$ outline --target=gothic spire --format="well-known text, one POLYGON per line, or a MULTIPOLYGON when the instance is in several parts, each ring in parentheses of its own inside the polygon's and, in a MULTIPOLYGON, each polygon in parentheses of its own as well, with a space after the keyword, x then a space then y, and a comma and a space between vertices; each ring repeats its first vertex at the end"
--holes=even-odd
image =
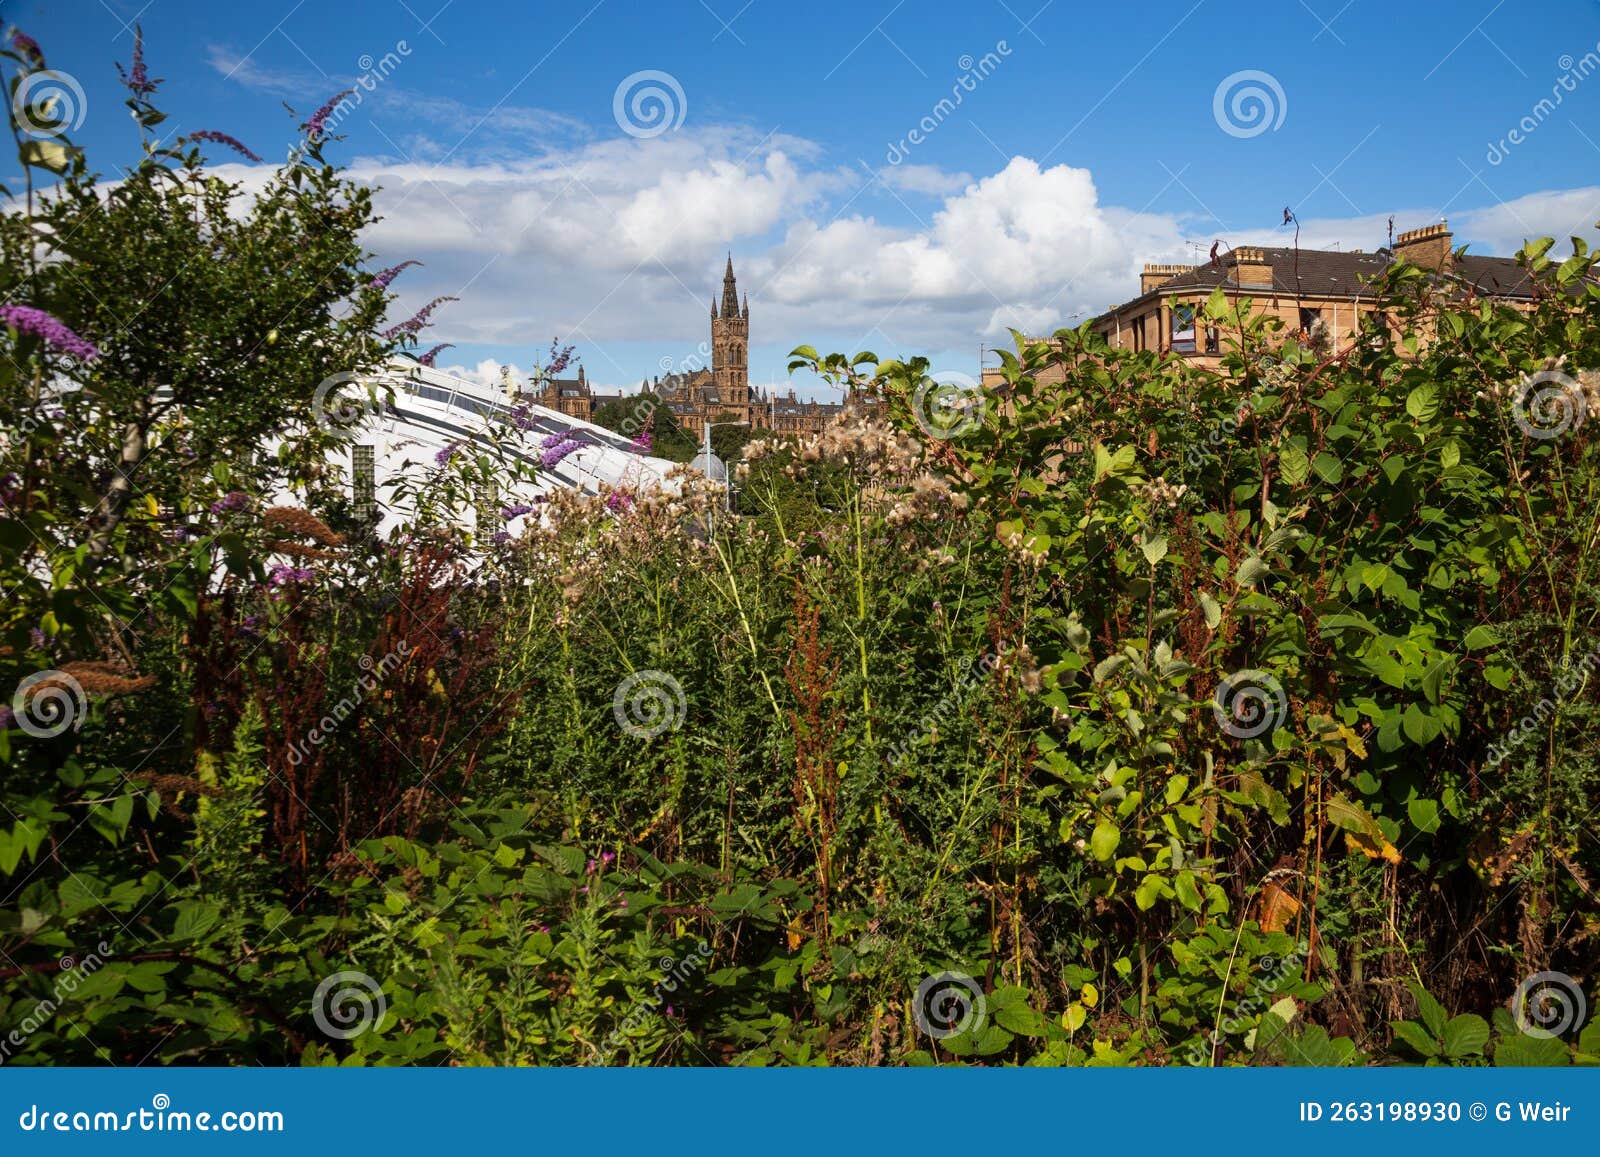
POLYGON ((721 313, 723 318, 733 318, 739 316, 737 286, 730 253, 728 257, 723 287, 722 308, 721 313))

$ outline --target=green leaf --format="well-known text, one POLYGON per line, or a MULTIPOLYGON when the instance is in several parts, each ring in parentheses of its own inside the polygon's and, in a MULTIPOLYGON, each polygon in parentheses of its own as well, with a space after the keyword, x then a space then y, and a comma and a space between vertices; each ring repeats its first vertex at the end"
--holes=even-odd
POLYGON ((1146 539, 1141 545, 1141 549, 1148 562, 1153 566, 1157 564, 1168 554, 1168 542, 1165 536, 1158 535, 1146 539))
POLYGON ((1421 422, 1431 421, 1436 414, 1438 408, 1436 388, 1430 383, 1426 383, 1413 389, 1407 396, 1406 405, 1407 414, 1421 422))
POLYGON ((1481 1055, 1490 1035, 1489 1026, 1483 1018, 1474 1014, 1462 1014, 1451 1018, 1446 1024, 1441 1037, 1445 1054, 1452 1058, 1481 1055))
POLYGON ((1107 451, 1103 444, 1097 442, 1094 446, 1094 455, 1096 467, 1095 481, 1098 483, 1107 477, 1126 472, 1133 467, 1136 457, 1136 448, 1131 444, 1124 445, 1113 453, 1107 451))
POLYGON ((1423 1026, 1413 1021, 1390 1022, 1396 1038, 1424 1058, 1437 1057, 1441 1051, 1439 1045, 1423 1026))
POLYGON ((1330 485, 1338 485, 1344 477, 1344 467, 1339 457, 1327 451, 1322 451, 1317 454, 1312 461, 1312 467, 1322 481, 1330 485))
POLYGON ((1419 1014, 1428 1030, 1435 1038, 1441 1037, 1446 1026, 1448 1014, 1441 1004, 1420 984, 1415 981, 1410 981, 1407 986, 1418 1006, 1419 1014))
POLYGON ((23 142, 19 151, 19 158, 23 164, 43 168, 58 175, 66 172, 75 157, 82 152, 77 147, 63 144, 56 140, 35 139, 23 142))
POLYGON ((1198 595, 1198 601, 1202 610, 1207 627, 1214 631, 1220 623, 1222 615, 1222 609, 1215 599, 1204 593, 1198 595))
POLYGON ((1436 801, 1425 799, 1413 799, 1408 804, 1408 815, 1413 825, 1423 832, 1429 834, 1436 832, 1439 826, 1439 806, 1436 801))
POLYGON ((1242 560, 1235 573, 1234 578, 1237 585, 1243 587, 1251 587, 1263 577, 1269 573, 1270 568, 1263 560, 1255 556, 1250 556, 1242 560))
POLYGON ((1408 739, 1418 746, 1425 746, 1441 733, 1443 727, 1435 717, 1423 711, 1417 704, 1413 703, 1407 708, 1402 717, 1402 729, 1408 739))
POLYGON ((1506 1037, 1499 1040, 1494 1049, 1493 1062, 1496 1067, 1563 1067, 1571 1064, 1571 1056, 1568 1047, 1563 1040, 1557 1037, 1536 1037, 1519 1033, 1514 1036, 1506 1037))
POLYGON ((1101 819, 1097 824, 1090 838, 1090 850, 1094 858, 1102 862, 1108 861, 1115 853, 1120 842, 1120 831, 1114 823, 1107 819, 1101 819))
POLYGON ((1044 1020, 1039 1013, 1024 1003, 1014 1003, 993 1010, 992 1017, 995 1023, 1017 1035, 1036 1037, 1043 1037, 1046 1032, 1044 1020))

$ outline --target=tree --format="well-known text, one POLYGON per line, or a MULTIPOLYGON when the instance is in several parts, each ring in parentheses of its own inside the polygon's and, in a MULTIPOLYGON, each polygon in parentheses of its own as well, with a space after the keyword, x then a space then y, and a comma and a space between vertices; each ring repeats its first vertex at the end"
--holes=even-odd
POLYGON ((675 462, 689 462, 698 450, 697 443, 679 424, 669 408, 654 393, 643 391, 637 395, 608 401, 597 408, 592 420, 597 424, 640 441, 648 433, 650 454, 675 462))

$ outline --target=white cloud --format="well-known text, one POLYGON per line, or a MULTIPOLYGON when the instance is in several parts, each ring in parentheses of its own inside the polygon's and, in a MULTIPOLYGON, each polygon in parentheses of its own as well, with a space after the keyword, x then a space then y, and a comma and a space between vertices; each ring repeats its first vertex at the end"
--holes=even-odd
MULTIPOLYGON (((707 335, 707 309, 720 286, 724 250, 733 250, 742 289, 751 295, 753 343, 768 348, 751 372, 757 384, 784 380, 782 362, 769 351, 808 342, 822 348, 871 348, 883 356, 941 352, 962 358, 981 341, 1004 342, 1008 326, 1038 333, 1080 320, 1136 294, 1142 262, 1194 262, 1193 238, 1205 249, 1220 232, 1213 222, 1104 204, 1089 169, 1014 157, 995 173, 977 176, 909 163, 875 173, 831 166, 818 142, 731 125, 692 125, 653 139, 607 136, 537 109, 512 109, 473 135, 484 149, 440 150, 418 129, 400 136, 414 155, 357 157, 350 175, 381 187, 370 242, 381 265, 417 258, 426 264, 398 279, 397 320, 437 295, 462 297, 441 309, 426 340, 490 346, 500 358, 524 358, 554 335, 576 343, 591 373, 630 384, 692 354, 707 335)), ((1457 240, 1478 252, 1510 254, 1531 234, 1587 232, 1600 216, 1600 187, 1537 193, 1489 207, 1451 206, 1457 240)), ((1376 249, 1386 241, 1388 214, 1303 221, 1301 246, 1376 249)), ((417 123, 473 125, 474 112, 455 103, 406 94, 399 73, 380 89, 372 116, 399 109, 417 123)), ((1290 244, 1292 229, 1271 227, 1223 235, 1228 244, 1290 244)), ((1397 230, 1437 220, 1438 208, 1396 211, 1397 230)), ((498 360, 451 370, 479 380, 498 380, 498 360)), ((235 78, 265 89, 286 81, 245 67, 235 78)), ((223 72, 237 61, 217 51, 213 62, 223 72)), ((261 172, 253 166, 224 166, 235 175, 261 172)))

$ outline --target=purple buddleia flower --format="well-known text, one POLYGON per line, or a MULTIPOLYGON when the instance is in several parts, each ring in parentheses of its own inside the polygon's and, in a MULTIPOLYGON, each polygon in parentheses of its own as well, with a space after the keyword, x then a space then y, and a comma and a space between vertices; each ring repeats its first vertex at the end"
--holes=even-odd
POLYGON ((305 126, 309 136, 313 139, 320 138, 323 134, 327 119, 338 105, 347 97, 353 94, 354 89, 346 89, 335 94, 320 108, 314 113, 305 126))
POLYGON ((418 357, 418 364, 434 368, 436 356, 442 351, 449 348, 454 348, 453 343, 439 343, 418 357))
POLYGON ((397 265, 383 270, 373 276, 370 284, 381 289, 387 289, 396 276, 409 266, 421 266, 422 262, 415 260, 406 260, 397 265))
POLYGON ((228 134, 213 130, 199 130, 187 135, 189 140, 207 141, 223 145, 234 150, 253 162, 259 162, 263 159, 256 154, 236 138, 228 134))
POLYGON ((631 509, 634 503, 632 495, 626 491, 619 490, 613 492, 607 496, 606 502, 607 508, 615 512, 631 509))
POLYGON ((503 545, 510 541, 511 536, 502 530, 493 534, 491 540, 496 545, 503 545))
POLYGON ((435 462, 437 466, 442 467, 448 465, 455 455, 458 448, 458 443, 453 442, 448 444, 436 453, 435 458, 435 462))
POLYGON ((280 564, 273 567, 268 577, 268 584, 272 586, 281 586, 309 582, 314 579, 314 572, 309 569, 280 564))
POLYGON ((510 521, 527 514, 533 511, 534 507, 528 504, 515 504, 503 508, 499 513, 503 520, 510 521))
POLYGON ((551 442, 547 439, 539 461, 546 470, 553 469, 568 456, 590 444, 586 440, 568 435, 557 435, 558 440, 551 442))
POLYGON ((640 432, 641 433, 632 439, 630 444, 642 453, 648 453, 652 447, 652 434, 648 429, 640 432))
POLYGON ((147 97, 155 92, 161 81, 149 79, 143 52, 142 39, 142 28, 135 24, 135 38, 132 59, 129 67, 125 72, 120 63, 116 65, 124 85, 137 98, 147 97))
POLYGON ((48 313, 34 307, 19 305, 0 305, 0 321, 14 330, 40 338, 46 345, 84 361, 92 361, 100 357, 100 350, 48 313))
POLYGON ((42 51, 37 41, 19 30, 14 29, 11 36, 11 44, 17 50, 37 60, 42 61, 43 57, 42 51))
POLYGON ((210 505, 210 511, 214 514, 222 514, 246 509, 249 503, 249 496, 239 491, 230 491, 221 499, 210 505))
POLYGON ((443 296, 434 299, 417 312, 413 317, 382 332, 380 336, 386 339, 401 337, 415 337, 417 333, 431 323, 431 314, 441 303, 460 300, 452 296, 443 296))

